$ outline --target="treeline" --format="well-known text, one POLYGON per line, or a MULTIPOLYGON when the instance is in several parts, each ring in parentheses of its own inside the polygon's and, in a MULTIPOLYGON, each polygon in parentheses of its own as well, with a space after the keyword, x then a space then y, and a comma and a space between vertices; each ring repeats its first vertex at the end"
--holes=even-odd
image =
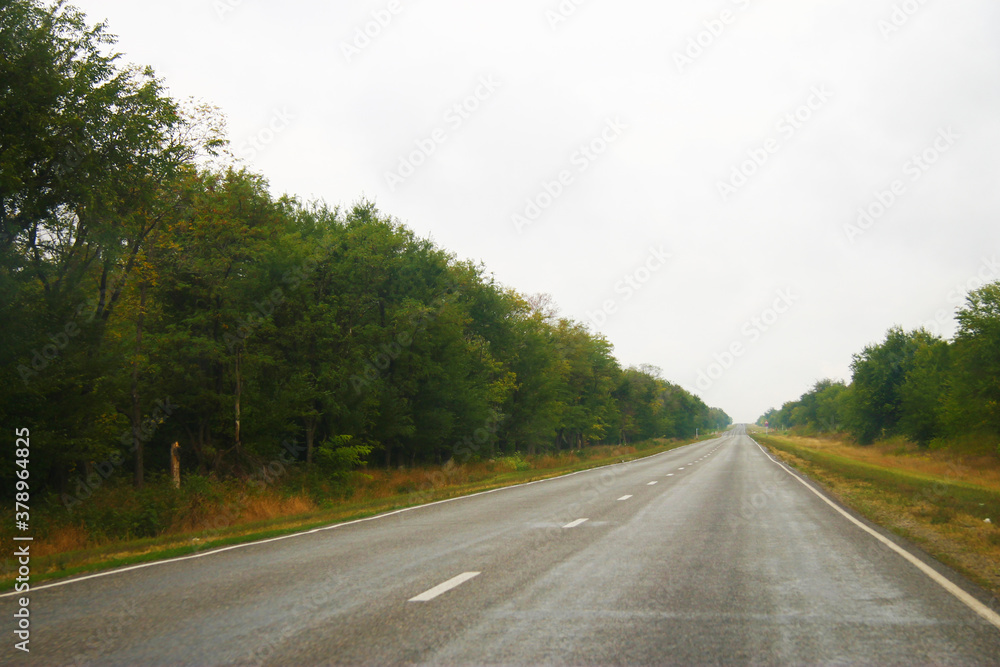
MULTIPOLYGON (((224 126, 210 108, 184 108, 166 95, 151 71, 119 65, 104 26, 91 27, 73 8, 24 1, 9 3, 0 20, 0 97, 0 310, 4 331, 0 360, 0 420, 8 428, 31 428, 31 479, 59 493, 82 476, 130 470, 140 487, 149 470, 166 471, 171 443, 179 442, 184 470, 237 477, 276 457, 334 473, 364 461, 390 466, 490 457, 498 453, 533 452, 663 437, 681 438, 729 425, 729 416, 661 377, 654 367, 621 368, 607 339, 551 312, 543 299, 526 297, 498 284, 478 265, 454 257, 364 201, 345 210, 289 197, 273 198, 263 177, 213 160, 225 158, 224 126)), ((0 472, 8 489, 13 467, 0 472)))
POLYGON ((958 330, 954 340, 947 341, 922 329, 906 332, 898 327, 891 328, 882 342, 870 345, 853 357, 851 384, 822 380, 796 401, 785 403, 780 410, 771 409, 757 421, 760 426, 766 421, 773 427, 802 429, 813 432, 844 430, 862 444, 899 435, 925 446, 937 439, 947 440, 971 437, 995 443, 1000 439, 1000 284, 999 280, 970 292, 964 306, 957 311, 958 330))

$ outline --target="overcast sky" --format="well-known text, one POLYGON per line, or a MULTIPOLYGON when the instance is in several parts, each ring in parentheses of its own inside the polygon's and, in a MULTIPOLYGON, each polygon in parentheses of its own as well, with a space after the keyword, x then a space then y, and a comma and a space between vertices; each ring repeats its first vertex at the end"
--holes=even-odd
POLYGON ((753 421, 768 408, 795 399, 821 377, 850 379, 850 357, 894 325, 954 334, 954 312, 968 288, 1000 277, 1000 6, 993 0, 886 0, 655 2, 648 0, 509 0, 487 3, 452 0, 289 1, 237 0, 77 0, 92 23, 106 18, 127 61, 152 66, 176 98, 196 97, 217 105, 227 114, 234 152, 270 180, 273 191, 349 205, 362 197, 459 257, 483 262, 499 282, 526 294, 549 293, 564 315, 607 335, 623 365, 659 365, 665 378, 692 390, 739 421, 753 421))

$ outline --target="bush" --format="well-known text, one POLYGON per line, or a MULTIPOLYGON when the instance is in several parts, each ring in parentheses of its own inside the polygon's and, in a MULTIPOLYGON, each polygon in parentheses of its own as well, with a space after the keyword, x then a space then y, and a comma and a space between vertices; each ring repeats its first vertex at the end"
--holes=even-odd
POLYGON ((374 449, 371 445, 363 444, 353 444, 353 436, 345 435, 343 436, 333 436, 325 440, 317 449, 316 458, 317 462, 323 469, 334 477, 346 477, 355 469, 367 463, 367 458, 374 449))
POLYGON ((997 444, 997 435, 983 432, 964 434, 959 436, 936 438, 929 443, 930 450, 946 450, 956 453, 976 456, 995 455, 1000 455, 1000 444, 997 444))
POLYGON ((516 452, 512 455, 503 457, 496 459, 497 463, 502 467, 512 471, 523 471, 530 470, 532 467, 530 463, 523 458, 520 452, 516 452))
POLYGON ((125 481, 107 484, 96 492, 87 500, 76 506, 70 516, 84 527, 94 541, 116 540, 157 536, 171 527, 180 506, 178 495, 168 479, 162 476, 150 476, 148 483, 141 491, 136 491, 125 481))

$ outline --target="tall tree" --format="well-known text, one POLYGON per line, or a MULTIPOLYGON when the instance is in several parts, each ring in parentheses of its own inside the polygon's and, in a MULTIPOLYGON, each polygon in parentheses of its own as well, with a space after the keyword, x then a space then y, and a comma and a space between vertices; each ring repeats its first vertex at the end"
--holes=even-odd
POLYGON ((958 431, 984 431, 996 435, 1000 434, 1000 281, 984 286, 970 293, 964 307, 957 312, 958 328, 955 344, 955 370, 951 415, 952 429, 958 431))
POLYGON ((172 206, 165 185, 194 152, 175 137, 183 122, 151 70, 119 65, 119 55, 106 53, 115 42, 102 24, 89 28, 81 12, 61 2, 48 6, 29 0, 14 0, 0 14, 0 193, 0 318, 20 320, 2 357, 0 403, 16 408, 20 421, 35 426, 42 442, 59 443, 43 457, 57 479, 65 481, 69 467, 77 462, 82 466, 113 451, 114 433, 122 426, 108 389, 121 365, 121 357, 104 348, 105 333, 144 245, 172 206), (52 405, 60 405, 59 416, 53 419, 52 405))
POLYGON ((912 368, 915 353, 919 346, 933 337, 923 329, 906 334, 900 327, 893 327, 887 332, 885 340, 881 343, 867 346, 861 353, 855 355, 851 366, 853 371, 852 404, 850 415, 850 430, 860 443, 869 444, 878 438, 894 434, 901 417, 901 389, 908 373, 912 368))

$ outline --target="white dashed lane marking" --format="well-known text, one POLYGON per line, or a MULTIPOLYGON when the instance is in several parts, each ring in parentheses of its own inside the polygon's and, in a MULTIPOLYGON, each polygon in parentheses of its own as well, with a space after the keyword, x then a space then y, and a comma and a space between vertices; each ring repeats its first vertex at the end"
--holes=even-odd
POLYGON ((411 602, 427 602, 479 575, 481 572, 465 572, 422 593, 408 600, 411 602))

